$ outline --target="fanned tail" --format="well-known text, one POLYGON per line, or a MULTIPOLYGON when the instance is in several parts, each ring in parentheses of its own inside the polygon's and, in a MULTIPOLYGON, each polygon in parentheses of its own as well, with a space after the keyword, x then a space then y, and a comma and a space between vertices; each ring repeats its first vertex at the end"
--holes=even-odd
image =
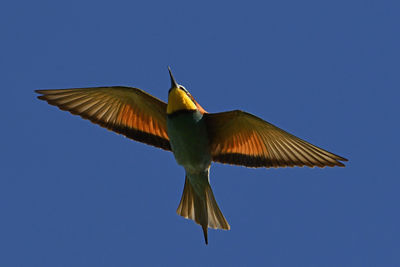
POLYGON ((202 226, 204 236, 206 245, 208 242, 208 228, 229 230, 230 226, 223 215, 218 206, 215 199, 211 188, 208 181, 208 170, 207 172, 206 183, 197 184, 197 191, 194 187, 190 181, 186 176, 185 183, 182 197, 179 205, 177 211, 178 214, 186 218, 194 221, 202 226))

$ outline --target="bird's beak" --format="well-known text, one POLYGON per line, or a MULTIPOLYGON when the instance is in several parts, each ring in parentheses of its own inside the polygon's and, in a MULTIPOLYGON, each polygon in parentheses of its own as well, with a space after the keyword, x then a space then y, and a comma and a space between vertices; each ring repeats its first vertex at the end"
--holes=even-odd
POLYGON ((178 88, 179 86, 175 80, 172 74, 170 67, 168 67, 169 72, 171 81, 171 88, 178 88))

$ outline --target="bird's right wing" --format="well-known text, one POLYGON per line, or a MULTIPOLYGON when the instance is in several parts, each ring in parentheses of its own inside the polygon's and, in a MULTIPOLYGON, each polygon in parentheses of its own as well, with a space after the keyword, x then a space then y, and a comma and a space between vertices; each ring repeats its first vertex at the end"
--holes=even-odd
POLYGON ((73 114, 81 117, 108 129, 124 135, 128 138, 167 150, 171 150, 167 132, 166 119, 166 103, 137 88, 114 86, 116 87, 102 87, 52 90, 36 90, 37 93, 42 94, 38 98, 69 112, 73 114))
POLYGON ((320 167, 331 166, 345 166, 339 161, 346 161, 348 160, 311 144, 251 114, 238 110, 219 113, 206 113, 204 116, 208 131, 212 157, 212 161, 250 167, 280 167, 307 166, 312 167, 316 166, 320 167))

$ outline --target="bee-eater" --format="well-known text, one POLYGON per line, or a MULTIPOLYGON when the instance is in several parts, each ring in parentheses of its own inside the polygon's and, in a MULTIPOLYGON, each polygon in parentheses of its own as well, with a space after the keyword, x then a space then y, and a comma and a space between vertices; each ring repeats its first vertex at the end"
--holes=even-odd
POLYGON ((181 85, 177 84, 169 68, 171 84, 168 94, 168 104, 139 89, 121 86, 47 90, 35 90, 41 94, 38 98, 90 121, 134 140, 148 144, 168 151, 172 151, 177 163, 184 167, 186 174, 185 183, 181 200, 177 210, 179 215, 192 220, 201 225, 204 235, 205 243, 208 244, 208 228, 229 230, 230 226, 218 206, 209 183, 209 171, 212 161, 217 162, 256 168, 307 166, 312 167, 339 166, 344 167, 343 163, 346 159, 311 144, 251 114, 239 110, 217 113, 208 113, 196 102, 191 94, 181 85))

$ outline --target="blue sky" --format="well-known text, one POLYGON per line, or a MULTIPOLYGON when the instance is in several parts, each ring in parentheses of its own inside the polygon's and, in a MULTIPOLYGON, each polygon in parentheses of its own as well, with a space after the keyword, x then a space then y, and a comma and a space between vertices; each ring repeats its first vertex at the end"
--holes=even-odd
POLYGON ((74 1, 3 1, 0 5, 0 79, 2 83, 2 121, 0 163, 0 266, 190 266, 400 266, 399 196, 400 180, 398 176, 400 56, 398 1, 196 1, 74 1), (213 163, 211 171, 211 183, 217 200, 231 227, 231 231, 209 231, 209 246, 204 245, 200 226, 175 214, 184 185, 184 170, 175 163, 172 154, 122 137, 36 99, 33 90, 114 85, 135 86, 166 101, 169 84, 167 65, 171 67, 178 82, 184 85, 207 111, 214 112, 236 109, 246 110, 310 142, 349 159, 346 168, 249 169, 213 163))

